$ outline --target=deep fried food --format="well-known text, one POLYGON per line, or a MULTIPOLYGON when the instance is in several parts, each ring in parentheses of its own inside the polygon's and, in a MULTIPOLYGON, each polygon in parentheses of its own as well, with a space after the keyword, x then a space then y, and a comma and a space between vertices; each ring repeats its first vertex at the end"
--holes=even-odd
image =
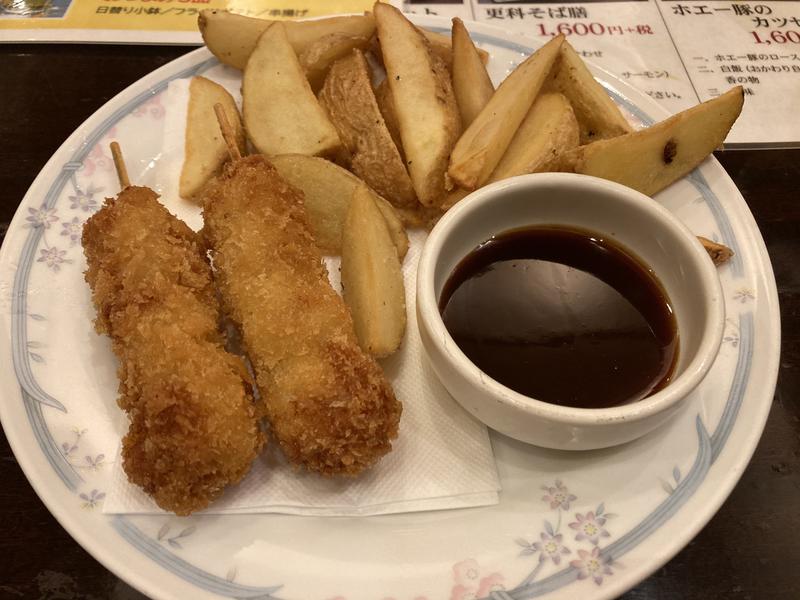
POLYGON ((219 312, 210 270, 199 237, 158 202, 156 194, 148 188, 128 187, 115 199, 107 199, 104 207, 85 224, 82 241, 88 264, 86 279, 93 291, 97 332, 110 335, 119 363, 120 395, 118 402, 131 419, 122 450, 123 467, 131 482, 143 488, 163 508, 181 516, 206 507, 229 484, 241 480, 264 443, 242 360, 224 351, 217 327, 219 312))
POLYGON ((379 194, 396 206, 412 207, 418 204, 413 185, 401 156, 381 115, 372 87, 371 76, 366 58, 360 50, 354 50, 349 56, 339 59, 331 68, 319 94, 319 100, 335 127, 350 156, 350 170, 379 194))
POLYGON ((324 474, 357 474, 391 450, 391 440, 396 437, 402 408, 378 364, 358 347, 351 318, 340 296, 332 288, 306 218, 302 193, 288 184, 262 156, 252 156, 229 163, 219 177, 211 181, 204 191, 204 235, 212 251, 217 283, 227 315, 240 326, 244 348, 254 368, 272 431, 290 462, 324 474))

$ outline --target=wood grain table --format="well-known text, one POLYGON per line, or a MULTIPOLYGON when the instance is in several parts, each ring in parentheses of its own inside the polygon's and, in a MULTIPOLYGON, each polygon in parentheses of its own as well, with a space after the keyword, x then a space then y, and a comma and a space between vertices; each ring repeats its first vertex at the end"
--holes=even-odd
MULTIPOLYGON (((797 600, 800 596, 800 354, 800 150, 722 151, 716 155, 743 193, 766 240, 777 278, 782 320, 782 353, 778 385, 766 430, 751 463, 727 502, 699 535, 669 563, 624 596, 624 600, 653 599, 797 600)), ((107 100, 146 73, 190 50, 182 47, 47 45, 0 45, 0 234, 4 234, 31 181, 66 137, 107 100)), ((104 568, 72 540, 49 513, 27 482, 3 435, 0 468, 0 558, 0 599, 78 600, 85 599, 143 600, 142 596, 104 568)))

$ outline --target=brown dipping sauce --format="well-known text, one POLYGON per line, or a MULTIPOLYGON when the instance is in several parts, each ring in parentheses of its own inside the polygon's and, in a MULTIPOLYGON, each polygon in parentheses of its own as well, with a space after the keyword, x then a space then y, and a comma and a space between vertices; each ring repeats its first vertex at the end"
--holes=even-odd
POLYGON ((465 355, 490 377, 521 394, 553 404, 583 408, 605 408, 638 401, 667 386, 677 361, 678 349, 677 325, 668 296, 650 269, 616 243, 590 231, 547 226, 508 230, 482 243, 458 264, 443 288, 439 306, 446 328, 465 355))

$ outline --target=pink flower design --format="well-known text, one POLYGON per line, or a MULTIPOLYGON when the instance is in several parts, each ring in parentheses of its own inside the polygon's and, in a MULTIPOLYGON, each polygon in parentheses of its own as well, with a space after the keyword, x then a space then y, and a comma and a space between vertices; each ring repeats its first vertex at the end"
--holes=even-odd
POLYGON ((614 574, 610 567, 612 561, 600 555, 600 549, 596 546, 590 551, 578 550, 579 559, 570 562, 571 566, 578 570, 578 579, 585 579, 591 577, 597 585, 602 584, 604 576, 614 574))
POLYGON ((505 589, 503 585, 504 579, 500 573, 494 572, 480 580, 477 595, 478 598, 486 598, 491 592, 505 589))
POLYGON ((590 511, 584 516, 576 512, 576 517, 577 521, 569 524, 570 528, 577 530, 576 541, 587 540, 593 544, 597 545, 601 537, 610 537, 610 534, 603 527, 606 522, 606 518, 601 516, 596 517, 594 511, 590 511))
POLYGON ((146 102, 143 103, 133 110, 131 114, 136 117, 140 117, 148 115, 157 120, 163 118, 165 113, 165 109, 161 104, 160 95, 156 95, 146 102))
POLYGON ((568 489, 564 486, 560 480, 556 480, 554 486, 542 486, 542 489, 548 492, 541 498, 544 502, 549 503, 551 509, 559 508, 565 510, 569 510, 571 501, 572 502, 578 498, 574 495, 569 493, 568 489))
POLYGON ((454 586, 451 591, 450 600, 473 600, 477 598, 483 598, 493 591, 504 589, 503 585, 504 579, 500 573, 494 572, 482 577, 480 565, 473 559, 468 559, 453 565, 454 586))
POLYGON ((473 589, 462 585, 457 585, 452 588, 451 593, 450 600, 476 600, 477 596, 472 590, 473 589))
POLYGON ((458 584, 473 585, 477 583, 480 573, 480 568, 477 562, 473 559, 468 559, 457 563, 453 567, 453 575, 455 583, 458 584))
POLYGON ((94 146, 82 163, 81 172, 85 176, 90 177, 99 169, 106 172, 113 170, 113 161, 110 156, 105 154, 105 150, 108 146, 107 139, 94 146))

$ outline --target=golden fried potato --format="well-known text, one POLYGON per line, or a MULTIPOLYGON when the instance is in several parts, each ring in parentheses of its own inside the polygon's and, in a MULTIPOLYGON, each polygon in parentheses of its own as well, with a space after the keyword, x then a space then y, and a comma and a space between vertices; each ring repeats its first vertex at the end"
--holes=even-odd
POLYGON ((431 206, 441 201, 445 191, 445 174, 451 149, 460 132, 460 117, 453 92, 449 74, 442 60, 433 54, 426 39, 399 10, 388 4, 376 3, 374 11, 387 77, 394 101, 407 167, 418 198, 423 205, 431 206))
POLYGON ((396 206, 410 207, 417 204, 416 194, 402 158, 390 135, 380 111, 373 91, 369 69, 366 59, 361 51, 355 50, 346 57, 339 60, 332 66, 319 95, 319 101, 330 117, 350 155, 350 169, 375 191, 396 206))
MULTIPOLYGON (((430 43, 432 51, 441 58, 448 69, 451 68, 453 62, 454 42, 450 37, 442 33, 430 31, 423 28, 419 28, 430 43)), ((489 55, 485 50, 475 48, 481 61, 484 65, 488 63, 489 55)))
POLYGON ((444 200, 441 205, 441 209, 446 212, 448 210, 471 193, 472 191, 457 187, 452 190, 448 192, 444 200))
POLYGON ((405 332, 406 320, 405 290, 400 262, 384 218, 366 187, 360 186, 355 189, 347 214, 342 234, 342 248, 341 275, 344 299, 352 314, 356 335, 363 350, 377 357, 386 357, 398 348, 405 332))
POLYGON ((333 33, 324 36, 310 44, 307 49, 297 56, 314 93, 318 92, 322 86, 332 64, 339 59, 349 55, 355 49, 365 49, 369 42, 369 38, 358 36, 351 36, 339 33, 333 33))
POLYGON ((426 207, 419 204, 411 208, 400 208, 396 209, 399 218, 406 227, 419 228, 430 230, 447 210, 442 206, 426 207))
MULTIPOLYGON (((213 9, 201 10, 198 19, 198 25, 205 44, 208 48, 221 62, 239 69, 244 69, 260 35, 276 21, 248 17, 223 10, 213 9)), ((371 14, 352 16, 345 16, 303 21, 283 21, 289 41, 295 51, 299 55, 306 51, 311 44, 332 33, 369 39, 374 34, 375 24, 371 14)))
POLYGON ((245 136, 236 102, 224 87, 204 77, 196 76, 190 81, 185 138, 185 156, 179 180, 179 193, 182 198, 192 199, 210 178, 217 173, 228 157, 227 147, 221 133, 214 109, 214 104, 221 103, 232 127, 239 150, 244 154, 245 146, 245 136))
MULTIPOLYGON (((450 37, 442 33, 432 31, 421 27, 416 27, 426 38, 430 44, 431 51, 441 58, 447 68, 450 69, 452 65, 453 55, 452 41, 450 37)), ((382 54, 379 39, 374 36, 370 46, 370 50, 379 63, 383 64, 382 54)), ((487 64, 489 59, 489 53, 482 49, 476 48, 478 54, 483 64, 487 64)))
POLYGON ((565 96, 556 92, 540 94, 521 124, 500 161, 490 177, 489 182, 497 181, 522 174, 556 170, 562 154, 577 147, 579 142, 579 132, 578 123, 569 102, 565 96))
POLYGON ((317 245, 324 254, 337 255, 341 253, 342 229, 350 202, 356 189, 360 187, 366 187, 373 197, 385 220, 400 259, 404 257, 408 250, 408 238, 401 220, 394 208, 385 200, 368 188, 365 183, 351 173, 331 162, 321 158, 295 154, 270 157, 270 161, 284 179, 304 193, 306 209, 317 245))
POLYGON ((243 116, 248 137, 260 153, 267 155, 294 153, 325 156, 334 156, 341 152, 343 148, 337 132, 318 102, 311 89, 294 51, 289 43, 283 23, 275 23, 262 34, 245 67, 242 84, 243 116))
POLYGON ((450 158, 448 174, 459 186, 467 190, 473 190, 484 184, 496 167, 550 72, 565 37, 561 34, 550 41, 525 60, 503 81, 482 110, 457 142, 450 158))
POLYGON ((724 94, 679 113, 646 129, 582 146, 566 154, 574 172, 590 175, 618 182, 648 195, 653 195, 688 173, 703 161, 713 150, 721 145, 741 111, 743 104, 743 90, 741 86, 736 86, 724 94))
POLYGON ((558 91, 565 95, 573 107, 580 129, 580 144, 587 144, 593 141, 615 137, 633 131, 618 107, 610 97, 600 83, 596 81, 580 57, 568 42, 564 41, 553 69, 553 78, 546 84, 545 89, 558 91))
POLYGON ((460 112, 463 127, 468 127, 488 102, 494 92, 494 88, 481 58, 461 19, 455 17, 452 21, 452 76, 454 93, 460 112))

